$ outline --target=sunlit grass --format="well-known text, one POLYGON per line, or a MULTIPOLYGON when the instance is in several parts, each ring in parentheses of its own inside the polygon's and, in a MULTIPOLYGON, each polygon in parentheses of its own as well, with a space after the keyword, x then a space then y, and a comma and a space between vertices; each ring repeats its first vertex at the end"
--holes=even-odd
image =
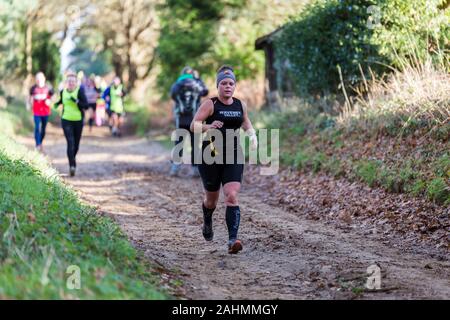
POLYGON ((94 209, 80 202, 75 192, 64 183, 43 156, 18 144, 9 136, 22 121, 18 116, 14 123, 8 124, 8 118, 2 120, 5 125, 0 127, 0 299, 166 299, 167 295, 157 288, 155 275, 151 274, 151 268, 130 244, 117 225, 110 219, 99 215, 94 209), (68 271, 69 266, 77 266, 80 270, 81 289, 72 289, 67 284, 71 275, 68 271))

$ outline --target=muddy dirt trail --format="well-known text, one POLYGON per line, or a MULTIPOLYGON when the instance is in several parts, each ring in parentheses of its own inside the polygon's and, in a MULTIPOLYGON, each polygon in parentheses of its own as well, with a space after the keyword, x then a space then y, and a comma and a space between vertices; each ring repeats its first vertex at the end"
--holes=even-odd
MULTIPOLYGON (((152 262, 160 265, 161 269, 170 270, 184 283, 173 292, 182 298, 193 299, 416 299, 430 298, 450 299, 450 263, 446 254, 439 258, 423 250, 415 253, 405 248, 390 245, 380 239, 351 230, 343 230, 264 203, 256 191, 257 186, 243 185, 240 201, 242 213, 240 235, 245 248, 239 255, 228 255, 226 249, 227 236, 223 204, 219 205, 214 215, 215 239, 211 242, 205 242, 201 234, 202 216, 201 210, 202 190, 200 179, 185 177, 168 177, 169 165, 169 151, 155 142, 133 137, 111 138, 107 129, 96 127, 93 134, 85 130, 78 158, 78 172, 75 178, 67 177, 68 168, 64 140, 61 129, 51 126, 46 141, 46 152, 51 161, 69 185, 73 186, 84 200, 115 219, 133 244, 152 262), (377 263, 381 268, 381 290, 371 292, 365 289, 368 267, 377 263)), ((28 138, 25 143, 32 146, 32 141, 28 138)))

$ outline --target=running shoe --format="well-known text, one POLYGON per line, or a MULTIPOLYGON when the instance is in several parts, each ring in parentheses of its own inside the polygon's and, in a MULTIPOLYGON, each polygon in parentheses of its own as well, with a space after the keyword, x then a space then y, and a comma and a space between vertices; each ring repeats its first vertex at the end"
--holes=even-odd
POLYGON ((170 170, 169 175, 172 176, 176 176, 179 170, 179 165, 178 165, 174 163, 173 163, 170 170))
POLYGON ((230 240, 229 242, 228 249, 228 253, 231 254, 236 254, 243 249, 243 248, 242 244, 240 240, 233 240, 235 241, 230 240))
POLYGON ((212 241, 214 236, 212 221, 212 218, 210 223, 207 223, 204 221, 202 233, 203 233, 203 236, 206 241, 212 241))
POLYGON ((77 167, 71 166, 70 169, 70 175, 71 177, 75 176, 76 168, 77 167))

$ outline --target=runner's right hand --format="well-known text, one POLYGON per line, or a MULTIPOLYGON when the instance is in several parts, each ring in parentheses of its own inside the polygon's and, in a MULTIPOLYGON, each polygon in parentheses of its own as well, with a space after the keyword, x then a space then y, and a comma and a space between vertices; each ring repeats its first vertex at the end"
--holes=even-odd
POLYGON ((220 121, 216 121, 218 120, 215 121, 210 124, 210 128, 208 129, 218 129, 222 127, 224 123, 220 121))

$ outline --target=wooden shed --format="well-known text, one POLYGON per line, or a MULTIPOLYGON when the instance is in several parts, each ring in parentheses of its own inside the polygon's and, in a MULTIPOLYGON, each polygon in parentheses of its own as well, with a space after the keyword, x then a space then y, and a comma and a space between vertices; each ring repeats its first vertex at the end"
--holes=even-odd
POLYGON ((272 32, 255 40, 255 50, 264 50, 265 56, 265 79, 266 77, 265 90, 266 104, 271 105, 278 105, 282 98, 293 96, 293 84, 288 73, 289 65, 289 61, 281 61, 277 55, 277 51, 275 39, 280 36, 283 31, 283 27, 280 27, 272 32))

